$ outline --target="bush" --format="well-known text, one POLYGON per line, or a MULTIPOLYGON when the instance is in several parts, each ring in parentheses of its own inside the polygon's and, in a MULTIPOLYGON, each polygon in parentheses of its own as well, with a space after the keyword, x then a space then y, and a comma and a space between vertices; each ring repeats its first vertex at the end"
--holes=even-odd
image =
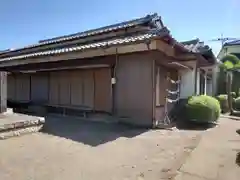
POLYGON ((216 97, 220 104, 220 106, 223 114, 224 113, 225 113, 229 111, 228 100, 228 96, 226 94, 223 94, 219 95, 216 97))
POLYGON ((187 119, 191 121, 194 121, 202 123, 218 121, 216 120, 219 118, 221 111, 220 104, 218 100, 210 96, 205 95, 201 95, 199 96, 194 96, 190 98, 189 99, 186 106, 186 111, 187 119))
POLYGON ((237 97, 236 92, 231 92, 231 94, 232 98, 236 98, 237 97))
POLYGON ((237 98, 236 98, 234 102, 234 107, 233 105, 234 109, 239 110, 240 110, 240 97, 239 97, 237 98))
MULTIPOLYGON (((216 97, 216 98, 220 103, 221 109, 223 114, 224 113, 228 112, 230 111, 228 103, 228 95, 226 94, 221 94, 216 97)), ((235 103, 235 99, 237 96, 235 92, 231 92, 231 94, 233 105, 233 107, 235 103)))

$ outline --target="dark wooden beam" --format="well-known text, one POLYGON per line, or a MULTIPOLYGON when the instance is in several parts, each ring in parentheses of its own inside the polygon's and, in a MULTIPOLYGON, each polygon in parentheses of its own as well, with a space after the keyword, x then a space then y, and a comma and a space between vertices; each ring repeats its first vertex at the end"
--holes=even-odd
POLYGON ((7 74, 6 72, 2 72, 1 70, 0 75, 0 113, 6 112, 7 110, 7 74))

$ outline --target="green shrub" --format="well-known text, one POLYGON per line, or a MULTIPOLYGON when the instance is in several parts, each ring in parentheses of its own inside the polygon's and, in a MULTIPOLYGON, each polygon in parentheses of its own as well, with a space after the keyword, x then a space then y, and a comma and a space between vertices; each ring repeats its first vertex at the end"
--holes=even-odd
POLYGON ((231 92, 231 94, 232 98, 236 98, 237 97, 236 92, 231 92))
POLYGON ((219 118, 221 111, 220 104, 218 100, 213 97, 205 95, 201 95, 199 96, 194 96, 190 98, 189 99, 186 106, 186 111, 187 119, 191 121, 194 121, 202 123, 218 121, 216 120, 219 118))
POLYGON ((234 104, 234 109, 239 110, 240 110, 240 97, 239 97, 235 99, 234 104))
POLYGON ((229 111, 228 100, 228 96, 225 94, 220 94, 222 95, 218 95, 216 98, 219 102, 221 107, 222 113, 225 113, 229 111))

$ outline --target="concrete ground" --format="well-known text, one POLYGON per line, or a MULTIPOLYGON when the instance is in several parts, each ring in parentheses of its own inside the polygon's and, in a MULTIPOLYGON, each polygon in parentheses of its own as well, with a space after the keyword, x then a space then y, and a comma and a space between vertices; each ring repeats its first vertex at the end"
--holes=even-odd
POLYGON ((240 159, 240 136, 236 132, 237 129, 240 129, 240 123, 239 118, 235 119, 235 120, 227 118, 220 118, 219 125, 212 129, 210 129, 203 135, 199 144, 193 151, 179 171, 178 175, 176 176, 175 180, 240 180, 240 164, 237 166, 236 158, 240 159))
POLYGON ((81 179, 88 180, 110 180, 145 179, 149 180, 162 179, 170 179, 176 176, 177 171, 185 161, 190 152, 196 147, 204 131, 176 130, 171 131, 165 130, 157 130, 135 129, 114 123, 107 123, 84 121, 78 119, 66 118, 47 118, 47 120, 44 132, 32 134, 6 140, 0 141, 0 179, 7 180, 11 180, 15 179, 20 180, 77 180, 81 179))

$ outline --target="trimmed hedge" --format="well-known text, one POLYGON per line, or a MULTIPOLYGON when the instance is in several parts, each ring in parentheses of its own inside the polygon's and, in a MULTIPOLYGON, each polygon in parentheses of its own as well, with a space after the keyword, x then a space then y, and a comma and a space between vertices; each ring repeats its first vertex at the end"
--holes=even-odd
POLYGON ((234 109, 239 110, 240 110, 240 97, 239 97, 235 99, 234 102, 234 107, 233 105, 234 109))
POLYGON ((228 99, 228 95, 224 94, 221 94, 219 95, 215 98, 219 101, 222 112, 223 113, 229 112, 228 99))
POLYGON ((190 98, 189 99, 186 106, 186 111, 187 119, 190 121, 195 121, 201 123, 205 123, 217 121, 218 117, 219 118, 221 111, 221 109, 219 101, 213 97, 205 95, 200 95, 198 96, 194 96, 190 98))
MULTIPOLYGON (((225 113, 230 111, 228 103, 228 95, 226 94, 221 94, 216 97, 216 99, 220 102, 221 110, 222 108, 222 113, 225 113)), ((234 106, 235 99, 237 96, 235 92, 231 92, 232 99, 233 105, 234 106)))
POLYGON ((237 96, 236 92, 231 92, 231 94, 232 98, 236 98, 237 96))

